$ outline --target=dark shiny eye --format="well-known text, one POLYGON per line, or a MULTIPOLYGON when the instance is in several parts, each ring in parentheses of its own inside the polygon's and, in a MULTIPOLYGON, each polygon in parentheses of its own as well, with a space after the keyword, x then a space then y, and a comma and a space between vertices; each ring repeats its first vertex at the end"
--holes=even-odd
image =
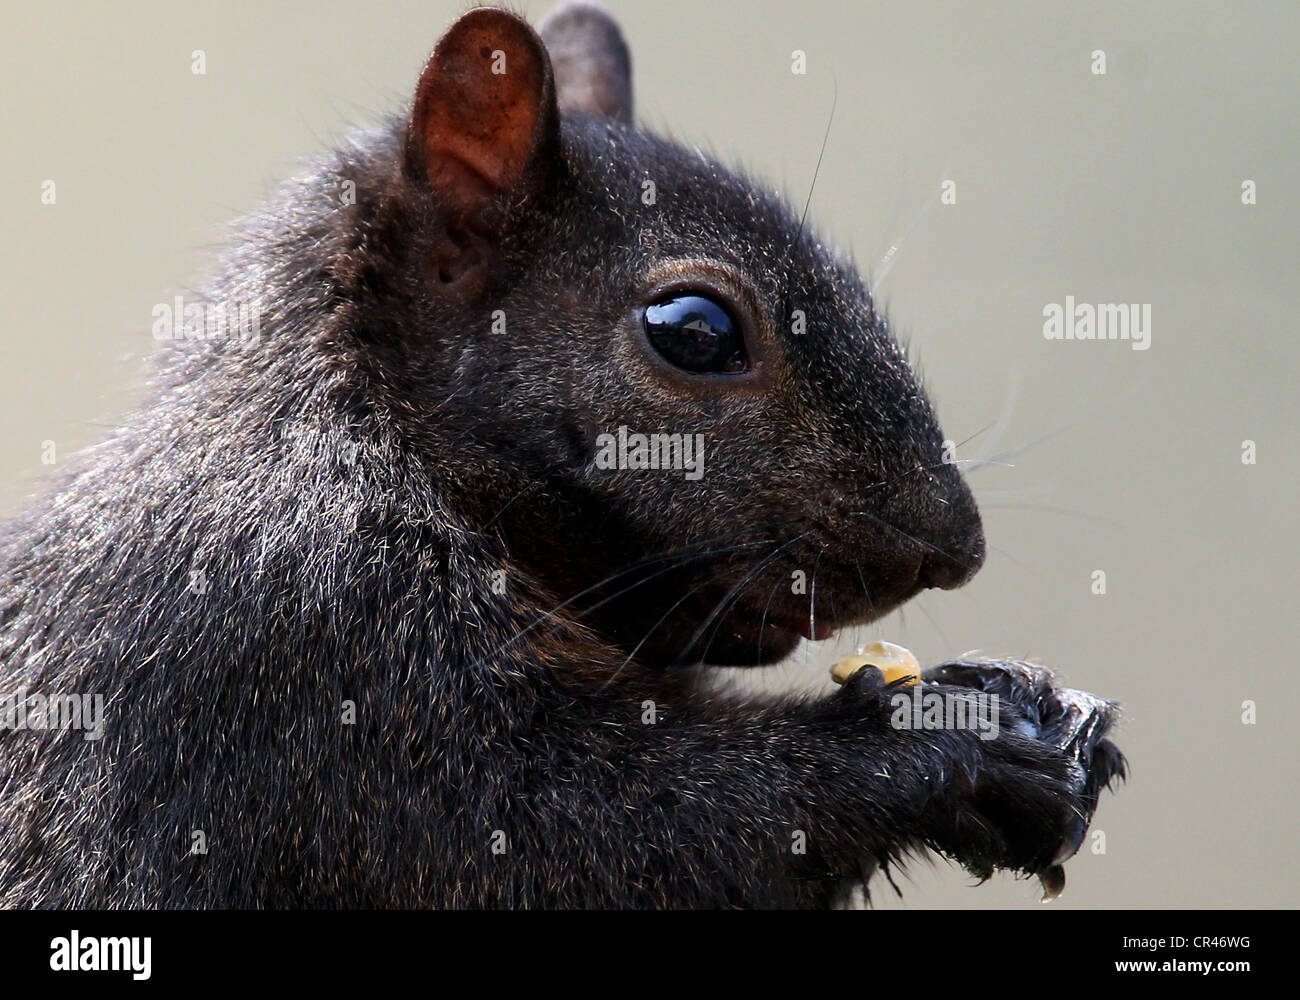
POLYGON ((676 367, 695 373, 725 373, 744 372, 748 367, 743 337, 738 324, 724 307, 712 299, 699 295, 685 294, 666 297, 648 306, 644 314, 645 330, 653 346, 664 358, 676 367))

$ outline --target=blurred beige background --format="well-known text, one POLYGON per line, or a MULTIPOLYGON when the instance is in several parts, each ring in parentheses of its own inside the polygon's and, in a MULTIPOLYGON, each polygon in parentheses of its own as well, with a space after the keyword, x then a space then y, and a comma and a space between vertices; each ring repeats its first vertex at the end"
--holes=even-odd
MULTIPOLYGON (((985 570, 962 592, 930 594, 840 647, 878 637, 904 642, 926 662, 974 648, 1058 663, 1071 683, 1123 701, 1133 780, 1104 801, 1094 828, 1105 832, 1105 854, 1084 852, 1067 867, 1069 887, 1054 907, 1296 906, 1297 752, 1295 683, 1297 327, 1300 10, 1293 3, 1090 3, 1072 12, 1036 3, 610 0, 632 44, 640 120, 748 166, 804 201, 836 84, 839 101, 811 216, 881 281, 878 294, 918 357, 950 437, 965 443, 959 458, 1002 452, 1060 431, 1008 461, 972 474, 993 550, 985 570), (1080 301, 1151 303, 1152 347, 1044 340, 1042 308, 1069 295, 1080 301), (934 197, 943 179, 957 182, 956 205, 934 197), (792 50, 807 52, 807 75, 791 74, 792 50), (1256 441, 1258 464, 1241 463, 1243 440, 1256 441), (1243 701, 1257 702, 1258 724, 1241 723, 1243 701), (1245 179, 1257 183, 1257 205, 1241 204, 1245 179), (1092 572, 1106 571, 1107 594, 1092 594, 1092 572), (1106 75, 1092 73, 1094 49, 1106 52, 1106 75)), ((228 220, 249 209, 304 156, 403 100, 436 37, 463 5, 449 2, 253 3, 8 4, 0 41, 6 138, 2 163, 5 332, 0 343, 0 510, 13 511, 40 482, 42 441, 55 441, 61 456, 94 442, 137 396, 153 303, 168 301, 201 274, 228 220), (57 182, 57 205, 40 204, 43 180, 57 182), (194 49, 206 52, 207 75, 190 73, 194 49)), ((980 888, 949 865, 914 865, 899 901, 880 883, 875 898, 883 908, 1037 906, 1037 885, 1004 877, 980 888)), ((760 682, 820 687, 836 648, 813 646, 760 682)), ((536 22, 551 4, 522 4, 536 22)))

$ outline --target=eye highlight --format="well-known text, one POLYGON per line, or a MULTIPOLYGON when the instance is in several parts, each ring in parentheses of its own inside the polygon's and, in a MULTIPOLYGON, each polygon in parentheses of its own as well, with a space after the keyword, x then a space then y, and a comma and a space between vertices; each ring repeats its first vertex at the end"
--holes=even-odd
POLYGON ((735 373, 747 371, 749 365, 744 346, 744 338, 739 325, 728 310, 712 298, 698 294, 671 294, 645 307, 643 321, 646 333, 655 350, 667 361, 677 367, 693 373, 735 373))

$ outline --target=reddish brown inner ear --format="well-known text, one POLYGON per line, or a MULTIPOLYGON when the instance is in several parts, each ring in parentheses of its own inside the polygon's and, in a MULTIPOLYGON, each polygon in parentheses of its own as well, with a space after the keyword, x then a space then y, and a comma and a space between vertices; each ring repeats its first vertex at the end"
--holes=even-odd
POLYGON ((542 137, 546 118, 554 100, 549 61, 541 42, 525 22, 503 11, 481 7, 465 15, 442 37, 420 81, 412 117, 410 138, 423 152, 423 169, 432 188, 446 207, 470 213, 522 183, 542 137))

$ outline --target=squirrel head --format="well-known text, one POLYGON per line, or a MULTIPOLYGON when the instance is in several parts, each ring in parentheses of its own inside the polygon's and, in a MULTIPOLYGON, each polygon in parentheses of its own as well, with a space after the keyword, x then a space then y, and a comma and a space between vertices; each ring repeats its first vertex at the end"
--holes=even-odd
POLYGON ((440 40, 420 79, 400 140, 399 162, 367 239, 383 249, 389 266, 361 276, 370 304, 359 325, 396 423, 475 529, 499 535, 510 564, 541 582, 571 614, 648 663, 768 664, 790 652, 801 634, 816 638, 884 614, 926 587, 957 587, 979 568, 985 549, 976 504, 945 449, 931 406, 858 275, 823 246, 779 197, 701 154, 633 126, 629 56, 618 27, 601 6, 578 2, 553 13, 538 33, 512 12, 480 7, 460 17, 440 40))

